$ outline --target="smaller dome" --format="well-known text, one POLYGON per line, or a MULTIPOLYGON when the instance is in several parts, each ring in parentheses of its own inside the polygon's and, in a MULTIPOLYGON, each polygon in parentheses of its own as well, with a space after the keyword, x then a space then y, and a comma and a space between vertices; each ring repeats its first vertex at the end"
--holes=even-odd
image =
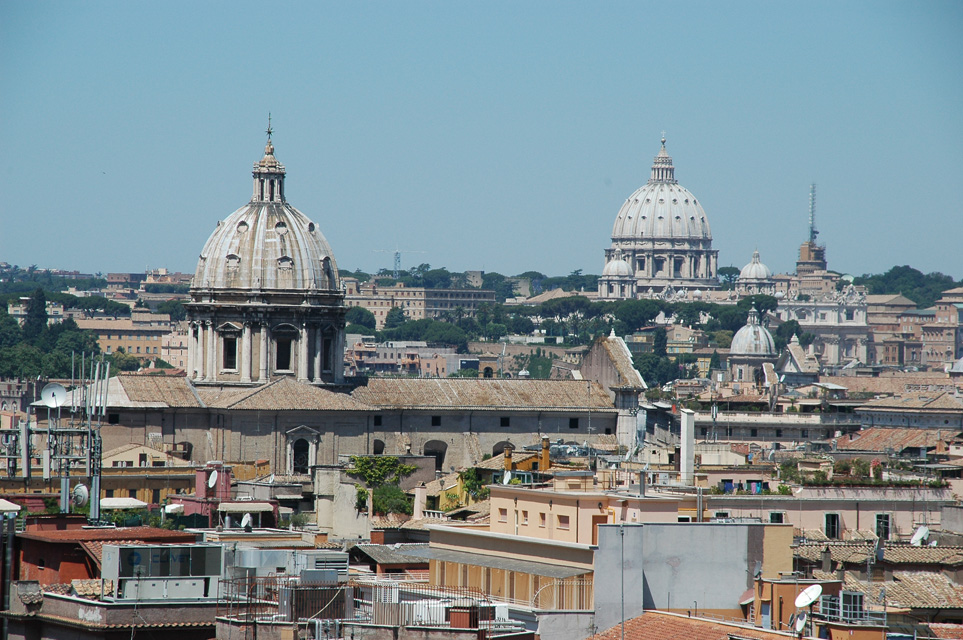
POLYGON ((773 337, 767 329, 760 324, 758 313, 753 309, 748 316, 746 325, 739 329, 733 337, 730 347, 730 355, 769 356, 774 356, 776 351, 773 337))
POLYGON ((630 265, 623 259, 617 257, 607 263, 603 270, 602 277, 630 277, 633 275, 630 265))
POLYGON ((769 280, 772 276, 772 272, 767 266, 760 261, 760 255, 758 251, 754 251, 751 262, 741 269, 739 278, 743 280, 769 280))

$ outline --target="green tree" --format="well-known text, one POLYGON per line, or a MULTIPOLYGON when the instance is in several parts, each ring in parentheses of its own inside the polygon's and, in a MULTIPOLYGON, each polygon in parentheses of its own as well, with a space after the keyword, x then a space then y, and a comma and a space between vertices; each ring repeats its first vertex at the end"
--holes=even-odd
POLYGON ((467 352, 468 347, 467 343, 468 339, 467 334, 461 329, 455 325, 443 322, 433 322, 424 333, 424 341, 431 343, 439 343, 454 346, 460 354, 467 352))
POLYGON ((387 313, 385 317, 384 328, 387 330, 393 329, 398 327, 407 321, 407 315, 403 309, 399 307, 392 307, 387 313))
POLYGON ((713 351, 712 355, 711 355, 709 364, 710 370, 713 370, 721 368, 721 359, 717 351, 713 351))
POLYGON ((22 338, 20 326, 14 318, 8 315, 5 305, 0 305, 0 349, 14 346, 20 342, 22 338))
POLYGON ((486 338, 491 341, 496 341, 507 334, 508 330, 505 324, 490 322, 485 328, 486 338))
POLYGON ((410 515, 412 512, 412 505, 406 494, 403 492, 399 486, 391 484, 387 484, 376 487, 373 491, 372 500, 372 507, 375 514, 382 514, 397 513, 410 515))
POLYGON ((31 343, 37 339, 47 326, 48 316, 46 308, 46 296, 43 288, 37 288, 30 297, 27 304, 26 315, 22 329, 22 334, 24 339, 31 343))
POLYGON ((168 314, 172 322, 178 322, 186 319, 186 310, 182 301, 174 299, 161 302, 157 307, 157 312, 163 314, 168 314))
POLYGON ((721 288, 724 290, 729 290, 733 289, 737 278, 740 274, 740 269, 733 266, 728 266, 726 267, 722 267, 717 270, 717 273, 721 281, 721 288))
POLYGON ((662 309, 661 305, 657 302, 652 300, 626 300, 619 303, 615 310, 615 317, 625 323, 627 331, 635 331, 647 326, 656 318, 662 309))
POLYGON ((346 313, 345 317, 346 323, 361 325, 368 328, 369 332, 375 330, 376 326, 376 319, 373 313, 369 310, 363 307, 351 307, 346 313))
POLYGON ((659 327, 654 330, 653 351, 655 355, 661 357, 666 356, 667 350, 667 332, 663 327, 659 327))
POLYGON ((126 353, 123 348, 119 348, 116 352, 110 355, 111 366, 113 370, 122 371, 137 371, 141 366, 140 360, 136 357, 126 353))

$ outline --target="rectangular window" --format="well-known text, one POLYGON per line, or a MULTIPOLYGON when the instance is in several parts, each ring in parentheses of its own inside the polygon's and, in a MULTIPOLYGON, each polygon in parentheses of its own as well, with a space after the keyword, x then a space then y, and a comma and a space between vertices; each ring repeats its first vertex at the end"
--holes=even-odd
POLYGON ((522 513, 522 524, 527 526, 528 522, 528 510, 524 510, 520 513, 522 513))
POLYGON ((440 426, 441 426, 441 416, 431 416, 431 426, 435 427, 440 426))
POLYGON ((757 437, 758 433, 758 429, 756 428, 751 428, 750 431, 750 437, 757 437))
POLYGON ((153 489, 152 492, 152 503, 157 504, 159 504, 161 500, 161 490, 159 489, 153 489))
POLYGON ((558 515, 557 518, 558 525, 558 529, 563 530, 568 530, 570 525, 570 517, 567 515, 558 515))
POLYGON ((769 512, 769 522, 775 524, 780 524, 784 523, 784 512, 769 512))
POLYGON ((224 369, 235 370, 237 369, 237 338, 234 336, 225 336, 223 339, 223 361, 222 365, 224 369))
POLYGON ((115 425, 120 423, 119 414, 117 413, 109 413, 108 416, 108 424, 110 424, 115 425))
POLYGON ((802 429, 801 432, 801 438, 807 438, 809 437, 808 430, 806 429, 802 429))
POLYGON ((539 513, 539 527, 545 528, 546 524, 546 515, 544 512, 540 512, 542 513, 539 513))
POLYGON ((378 427, 382 426, 382 416, 380 415, 376 415, 374 416, 373 417, 373 425, 378 427))
POLYGON ((876 514, 876 527, 875 531, 877 536, 883 540, 888 540, 890 536, 890 529, 891 521, 890 514, 886 513, 876 514))
POLYGON ((840 517, 838 513, 826 513, 824 522, 825 522, 824 532, 827 537, 831 539, 838 539, 840 536, 840 517))
POLYGON ((577 418, 570 418, 569 421, 569 428, 572 429, 578 429, 579 423, 579 419, 577 418))
POLYGON ((276 357, 275 366, 276 370, 287 371, 291 369, 291 354, 292 340, 285 338, 278 338, 276 341, 276 357))
POLYGON ((502 523, 508 522, 507 521, 507 508, 499 508, 498 515, 498 521, 502 523))
POLYGON ((111 498, 114 497, 114 490, 112 489, 108 489, 106 490, 105 491, 105 497, 111 498))
POLYGON ((509 427, 510 425, 510 417, 504 416, 500 418, 500 426, 503 427, 509 427))
POLYGON ((139 455, 138 466, 143 467, 147 466, 147 455, 146 453, 142 453, 140 454, 139 455))
POLYGON ((730 513, 727 511, 717 511, 714 513, 714 517, 720 519, 726 519, 730 517, 730 513))
POLYGON ((776 429, 775 434, 777 438, 781 438, 783 436, 782 429, 776 429))

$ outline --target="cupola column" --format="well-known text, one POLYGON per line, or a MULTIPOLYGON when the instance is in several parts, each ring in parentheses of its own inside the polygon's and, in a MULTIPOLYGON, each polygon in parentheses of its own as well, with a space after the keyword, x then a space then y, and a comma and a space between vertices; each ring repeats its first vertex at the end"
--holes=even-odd
POLYGON ((313 359, 313 367, 314 371, 313 376, 315 382, 321 382, 321 364, 323 340, 322 329, 320 325, 315 326, 315 335, 313 359))
POLYGON ((262 383, 268 381, 268 369, 269 353, 270 331, 267 322, 262 320, 259 333, 260 342, 259 365, 259 377, 258 381, 262 383))
POLYGON ((243 324, 240 364, 240 382, 251 382, 251 323, 246 320, 243 324))
POLYGON ((207 329, 207 346, 208 380, 213 381, 217 381, 217 373, 218 365, 216 357, 217 351, 217 336, 214 321, 209 321, 207 329))
POLYGON ((299 381, 308 382, 308 346, 309 336, 307 327, 303 323, 299 331, 298 350, 298 369, 297 378, 299 381))

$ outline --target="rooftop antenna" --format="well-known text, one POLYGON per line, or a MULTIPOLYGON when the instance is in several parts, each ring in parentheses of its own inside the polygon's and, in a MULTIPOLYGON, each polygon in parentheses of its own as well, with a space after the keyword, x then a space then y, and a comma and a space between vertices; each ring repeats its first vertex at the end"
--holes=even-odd
POLYGON ((271 122, 271 114, 269 111, 268 126, 266 133, 269 141, 270 141, 273 133, 273 130, 271 122))
POLYGON ((815 225, 815 211, 816 189, 815 183, 812 183, 810 188, 809 205, 809 219, 810 235, 809 242, 815 245, 818 232, 815 225))

